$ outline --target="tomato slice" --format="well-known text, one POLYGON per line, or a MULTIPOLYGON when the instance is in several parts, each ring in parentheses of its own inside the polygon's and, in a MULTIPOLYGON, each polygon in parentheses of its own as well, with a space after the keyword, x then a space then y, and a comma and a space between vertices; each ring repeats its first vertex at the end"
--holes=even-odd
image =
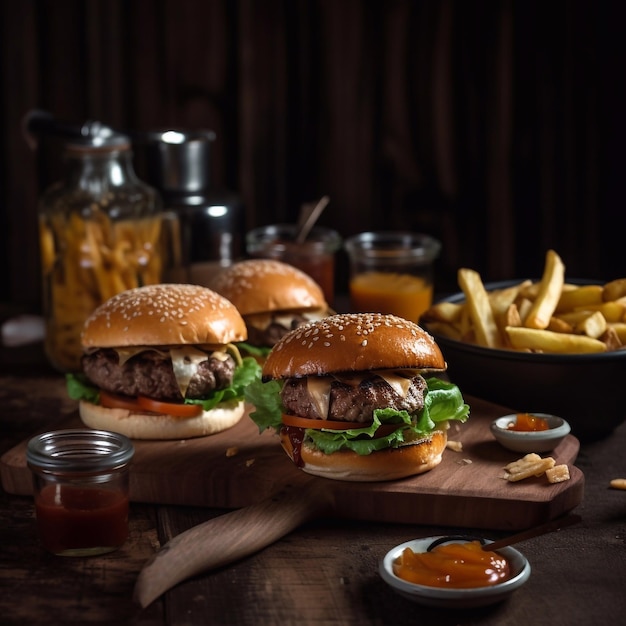
POLYGON ((100 390, 100 403, 103 407, 110 408, 116 408, 125 409, 131 411, 140 411, 143 409, 139 404, 137 399, 133 397, 113 394, 102 390, 100 390))
MULTIPOLYGON (((282 414, 282 421, 284 425, 294 427, 306 429, 307 428, 318 429, 341 430, 346 430, 367 428, 371 424, 356 422, 313 419, 305 418, 293 415, 282 414)), ((376 431, 375 436, 380 437, 385 436, 400 428, 401 424, 382 424, 376 431)))
POLYGON ((137 401, 144 410, 171 415, 177 417, 194 417, 200 415, 202 412, 202 406, 198 404, 174 403, 161 401, 143 396, 138 396, 137 401))
POLYGON ((136 412, 142 412, 147 411, 175 416, 176 417, 194 417, 202 413, 202 407, 198 404, 190 404, 167 402, 155 400, 144 396, 132 397, 119 395, 100 390, 100 403, 103 407, 110 408, 118 408, 136 412))

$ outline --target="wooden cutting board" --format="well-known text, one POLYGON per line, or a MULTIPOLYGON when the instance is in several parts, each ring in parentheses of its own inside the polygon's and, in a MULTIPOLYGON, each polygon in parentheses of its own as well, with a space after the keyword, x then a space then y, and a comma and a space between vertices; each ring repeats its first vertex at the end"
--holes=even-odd
MULTIPOLYGON (((135 455, 131 470, 131 500, 138 502, 205 506, 234 509, 257 503, 270 497, 286 486, 297 487, 313 480, 326 482, 334 495, 333 515, 358 520, 510 530, 519 530, 553 519, 576 507, 582 500, 585 476, 573 465, 579 450, 579 441, 570 434, 549 456, 570 466, 571 480, 551 485, 544 476, 514 483, 502 480, 503 466, 523 455, 504 450, 493 438, 489 429, 490 420, 511 411, 470 397, 471 417, 465 424, 451 426, 448 439, 462 442, 462 452, 446 450, 441 464, 430 472, 403 480, 373 483, 357 483, 314 478, 297 469, 283 452, 276 436, 268 430, 260 436, 256 425, 246 416, 233 429, 208 437, 178 441, 135 441, 135 455)), ((26 445, 26 440, 3 455, 0 461, 0 473, 4 490, 10 494, 27 495, 32 493, 31 478, 25 457, 26 445)), ((80 427, 81 423, 77 415, 59 427, 80 427)))

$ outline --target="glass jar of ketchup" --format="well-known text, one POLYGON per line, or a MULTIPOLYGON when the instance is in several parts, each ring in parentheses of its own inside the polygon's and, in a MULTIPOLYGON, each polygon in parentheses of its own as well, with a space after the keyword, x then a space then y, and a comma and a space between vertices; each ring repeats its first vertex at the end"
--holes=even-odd
POLYGON ((335 257, 342 244, 342 239, 338 232, 332 229, 320 226, 314 226, 303 243, 296 243, 297 229, 296 224, 274 224, 256 228, 248 232, 246 236, 246 250, 249 256, 255 258, 268 258, 278 260, 294 266, 312 277, 322 289, 327 302, 332 305, 334 301, 335 281, 335 257))
POLYGON ((129 491, 129 467, 134 451, 131 441, 121 434, 98 430, 70 429, 49 432, 36 436, 29 441, 27 449, 27 461, 33 475, 34 499, 38 533, 43 548, 52 553, 63 556, 91 556, 110 552, 122 546, 128 535, 129 491))

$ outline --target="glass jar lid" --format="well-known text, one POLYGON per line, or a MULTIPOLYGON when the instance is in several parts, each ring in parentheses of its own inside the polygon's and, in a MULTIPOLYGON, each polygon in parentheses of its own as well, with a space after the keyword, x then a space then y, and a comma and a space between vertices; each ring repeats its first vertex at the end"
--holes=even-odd
POLYGON ((134 448, 129 438, 121 434, 102 430, 74 429, 47 432, 33 437, 28 443, 26 456, 28 464, 33 468, 47 471, 68 472, 113 470, 122 467, 130 462, 134 453, 134 448))

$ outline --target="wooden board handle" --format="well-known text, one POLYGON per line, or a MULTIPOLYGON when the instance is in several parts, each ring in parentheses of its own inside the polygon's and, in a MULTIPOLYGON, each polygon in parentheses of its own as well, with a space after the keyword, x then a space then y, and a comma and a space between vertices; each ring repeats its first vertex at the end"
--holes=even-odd
POLYGON ((226 565, 258 551, 281 538, 305 522, 332 510, 332 492, 323 481, 311 480, 303 486, 287 486, 270 498, 254 505, 233 511, 194 527, 176 536, 160 549, 145 565, 139 575, 134 592, 134 600, 144 608, 165 592, 178 583, 198 573, 226 565))

